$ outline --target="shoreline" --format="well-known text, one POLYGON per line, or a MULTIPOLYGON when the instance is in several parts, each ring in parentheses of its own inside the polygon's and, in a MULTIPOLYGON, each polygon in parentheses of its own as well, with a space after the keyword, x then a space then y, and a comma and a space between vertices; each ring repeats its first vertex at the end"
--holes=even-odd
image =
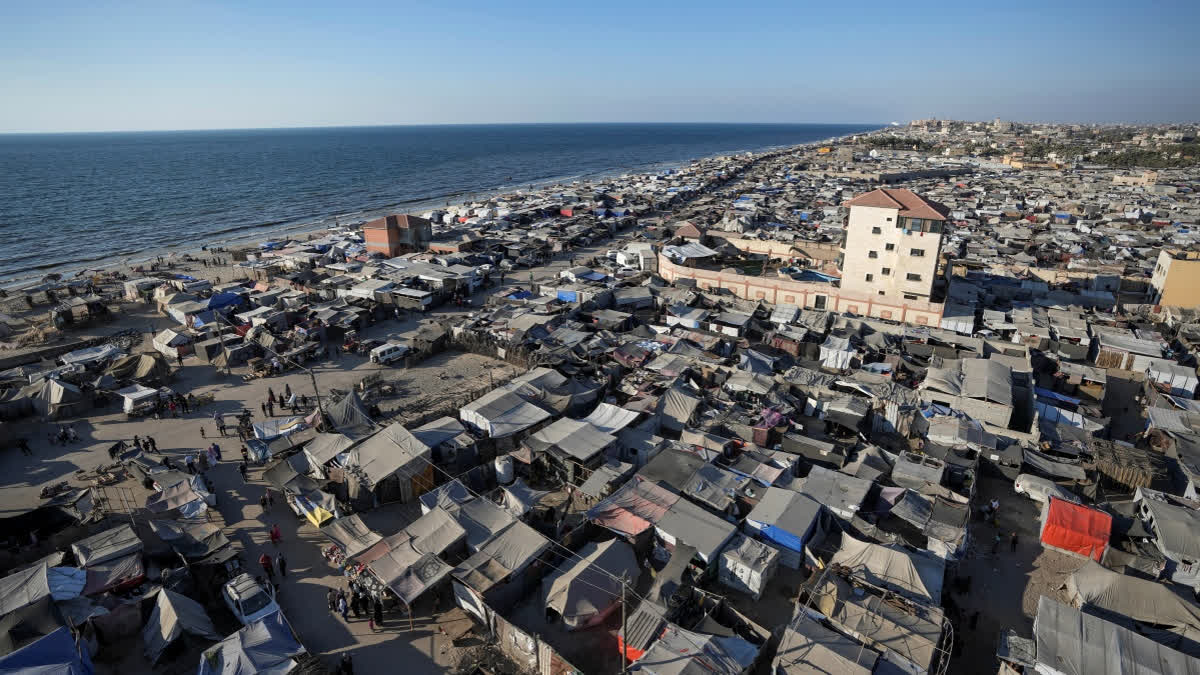
POLYGON ((285 234, 289 237, 301 237, 398 212, 414 213, 425 210, 457 206, 511 192, 523 193, 560 185, 564 187, 630 175, 646 176, 660 171, 677 169, 693 163, 718 157, 751 154, 757 156, 780 151, 794 151, 839 141, 856 135, 875 133, 886 126, 793 145, 766 146, 752 150, 741 149, 677 160, 647 163, 580 174, 563 175, 532 182, 524 182, 456 194, 448 201, 441 197, 398 202, 390 206, 317 217, 302 222, 242 227, 242 234, 226 233, 232 235, 207 241, 196 240, 121 256, 115 261, 87 261, 76 264, 68 263, 44 267, 35 273, 0 280, 0 289, 15 291, 40 284, 46 276, 59 273, 64 280, 80 277, 87 269, 102 272, 130 271, 145 264, 152 264, 160 257, 167 259, 189 255, 194 258, 212 256, 211 248, 237 248, 256 241, 267 241, 285 234))

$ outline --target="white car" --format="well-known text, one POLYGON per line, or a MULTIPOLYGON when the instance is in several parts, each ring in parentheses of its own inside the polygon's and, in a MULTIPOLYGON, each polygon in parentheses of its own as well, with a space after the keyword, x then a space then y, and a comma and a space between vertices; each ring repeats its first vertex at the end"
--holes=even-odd
POLYGON ((1030 474, 1019 474, 1015 480, 1014 485, 1014 491, 1024 495, 1036 502, 1045 504, 1051 496, 1075 503, 1080 503, 1080 499, 1068 490, 1048 479, 1030 474))
POLYGON ((385 365, 402 358, 412 350, 407 344, 396 342, 388 342, 371 350, 369 358, 371 362, 385 365))
POLYGON ((248 625, 281 609, 275 600, 273 587, 268 583, 266 589, 261 585, 250 575, 243 572, 227 582, 222 588, 222 596, 226 604, 233 613, 243 625, 248 625))

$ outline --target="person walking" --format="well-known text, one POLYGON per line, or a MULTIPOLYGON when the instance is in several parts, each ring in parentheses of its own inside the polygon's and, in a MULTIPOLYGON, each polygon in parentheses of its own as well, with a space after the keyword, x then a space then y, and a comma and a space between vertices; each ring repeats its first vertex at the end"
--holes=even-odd
POLYGON ((183 359, 182 355, 177 353, 177 362, 179 367, 182 368, 184 364, 183 363, 183 359))
POLYGON ((360 619, 360 594, 356 591, 352 591, 350 595, 350 608, 356 619, 360 619))
POLYGON ((199 464, 199 469, 201 473, 206 473, 210 467, 209 459, 207 453, 202 450, 195 453, 199 464))
POLYGON ((274 416, 274 403, 268 400, 266 407, 267 414, 270 418, 274 416))
POLYGON ((18 446, 24 455, 29 456, 33 455, 32 451, 26 438, 21 438, 18 442, 18 446))
POLYGON ((260 405, 262 412, 265 418, 267 415, 267 402, 263 401, 260 405))
POLYGON ((260 497, 259 504, 260 502, 260 507, 264 513, 267 509, 267 500, 265 494, 260 497))
POLYGON ((190 453, 185 457, 186 468, 189 474, 194 475, 196 474, 196 470, 194 457, 190 453))
POLYGON ((270 538, 273 544, 278 546, 282 538, 280 529, 278 524, 273 524, 270 531, 270 538))
POLYGON ((344 621, 348 623, 348 604, 346 599, 344 595, 340 595, 338 599, 337 607, 338 611, 341 615, 344 621))
POLYGON ((375 626, 381 627, 384 625, 383 618, 383 607, 382 602, 378 597, 374 597, 372 602, 373 618, 375 626))
POLYGON ((243 444, 240 448, 240 452, 243 462, 249 462, 249 457, 248 448, 243 444))
POLYGON ((264 552, 259 558, 259 562, 267 576, 268 580, 273 581, 274 577, 273 560, 269 554, 264 552))
POLYGON ((338 667, 339 675, 353 675, 353 665, 351 656, 348 652, 344 652, 338 667))
POLYGON ((150 452, 158 454, 161 454, 158 448, 155 440, 151 437, 147 435, 145 442, 148 446, 150 448, 150 452))
POLYGON ((238 469, 244 483, 248 483, 247 473, 248 473, 248 464, 244 461, 239 464, 238 469))
POLYGON ((337 608, 337 592, 332 588, 330 588, 327 593, 327 602, 328 608, 331 613, 335 612, 337 608))
POLYGON ((202 438, 202 439, 206 439, 206 436, 205 429, 202 425, 200 428, 200 434, 202 438))
POLYGON ((133 444, 135 448, 139 451, 143 451, 142 442, 139 436, 135 435, 133 439, 133 444))
POLYGON ((267 394, 267 401, 273 403, 275 400, 275 396, 272 388, 268 387, 267 394))
POLYGON ((275 500, 274 495, 272 490, 268 487, 265 491, 265 495, 267 502, 268 508, 273 508, 275 500))
POLYGON ((215 457, 215 460, 219 462, 223 460, 221 449, 219 445, 215 441, 211 446, 212 452, 215 457))
POLYGON ((282 552, 279 552, 276 557, 276 565, 279 571, 282 579, 286 577, 287 562, 282 552))

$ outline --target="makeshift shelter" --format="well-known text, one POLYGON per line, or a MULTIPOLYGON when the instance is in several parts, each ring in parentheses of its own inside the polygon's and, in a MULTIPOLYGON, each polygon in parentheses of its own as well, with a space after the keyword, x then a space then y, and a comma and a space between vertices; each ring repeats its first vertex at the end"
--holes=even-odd
POLYGON ((142 632, 145 655, 151 664, 156 664, 168 647, 186 633, 210 641, 220 640, 220 636, 216 632, 211 620, 201 605, 192 599, 163 588, 158 590, 155 606, 142 632))
POLYGON ((831 559, 831 564, 842 566, 853 575, 879 588, 890 590, 904 597, 928 605, 940 605, 945 561, 931 554, 911 552, 897 546, 886 546, 861 541, 843 532, 840 548, 831 559))
POLYGON ((721 673, 736 674, 747 672, 757 658, 759 647, 737 636, 720 636, 689 631, 669 623, 666 630, 634 664, 634 669, 648 675, 691 675, 695 673, 721 673))
POLYGON ((374 432, 379 427, 372 419, 356 390, 352 390, 333 403, 325 406, 325 416, 330 425, 341 434, 351 439, 358 440, 374 432))
POLYGON ((23 394, 27 397, 35 413, 48 419, 60 419, 81 414, 85 408, 85 401, 81 390, 73 384, 66 383, 52 378, 48 378, 30 385, 23 390, 23 394))
POLYGON ((797 604, 790 621, 784 629, 775 657, 771 671, 775 675, 809 675, 815 673, 846 675, 871 675, 879 658, 880 654, 843 634, 826 627, 807 614, 804 606, 797 604))
POLYGON ((535 452, 548 454, 566 477, 567 482, 581 482, 578 470, 580 466, 590 469, 598 465, 603 452, 616 446, 617 441, 616 437, 598 430, 586 421, 567 418, 561 418, 526 438, 525 445, 535 452))
POLYGON ((821 346, 819 359, 823 367, 839 370, 844 370, 852 367, 852 363, 856 355, 856 351, 852 346, 849 338, 839 337, 830 334, 821 346))
POLYGON ((587 516, 590 521, 626 537, 633 538, 650 528, 662 518, 668 509, 680 499, 679 495, 666 489, 654 482, 635 475, 611 495, 588 510, 587 516))
POLYGON ((0 580, 0 617, 38 602, 44 598, 49 597, 56 601, 63 601, 78 597, 84 588, 86 576, 84 572, 75 568, 53 567, 44 561, 13 573, 0 580))
POLYGON ((0 657, 22 648, 52 633, 66 624, 60 611, 50 596, 45 596, 37 601, 5 615, 0 620, 0 657))
POLYGON ((354 514, 333 520, 320 529, 320 532, 330 539, 342 549, 347 559, 352 559, 379 543, 384 538, 366 526, 358 515, 354 514))
POLYGON ((357 481, 347 481, 351 498, 356 497, 360 489, 370 492, 381 502, 397 501, 408 502, 434 486, 431 449, 420 441, 400 423, 393 423, 349 450, 344 463, 347 473, 356 477, 357 481))
POLYGON ((641 571, 633 548, 616 538, 600 543, 589 543, 578 552, 576 557, 566 561, 542 580, 546 608, 557 613, 569 630, 582 629, 602 622, 609 613, 620 605, 621 587, 616 579, 625 579, 630 586, 635 586, 641 571))
POLYGON ((678 543, 683 543, 695 548, 699 558, 707 564, 715 563, 717 554, 737 531, 735 526, 686 499, 679 499, 670 505, 654 525, 656 534, 671 549, 678 543))
POLYGON ((192 338, 186 334, 169 329, 164 329, 153 338, 152 344, 155 349, 170 359, 177 359, 192 352, 192 338))
POLYGON ((519 518, 527 513, 544 497, 553 491, 533 490, 518 477, 511 485, 502 487, 502 507, 515 517, 519 518))
POLYGON ((146 509, 152 513, 161 514, 172 511, 185 518, 194 518, 201 517, 207 511, 210 501, 215 506, 216 498, 205 490, 202 482, 198 476, 190 480, 178 483, 148 497, 146 503, 146 509))
POLYGON ((0 673, 18 673, 34 675, 91 675, 95 672, 91 662, 89 650, 86 645, 78 645, 70 629, 64 626, 35 641, 0 658, 0 673))
POLYGON ((1147 625, 1165 629, 1192 643, 1188 648, 1177 647, 1184 651, 1195 654, 1194 648, 1200 647, 1200 607, 1164 584, 1119 573, 1090 560, 1067 579, 1066 587, 1070 603, 1075 607, 1120 623, 1123 617, 1147 625))
POLYGON ((161 354, 155 353, 145 353, 125 356, 113 361, 104 372, 118 380, 127 380, 131 379, 147 382, 162 382, 169 378, 171 371, 170 366, 161 354))
POLYGON ((1043 546, 1066 554, 1088 558, 1098 561, 1102 560, 1110 538, 1112 526, 1112 515, 1055 497, 1051 495, 1043 508, 1040 538, 1043 546))
POLYGON ((125 524, 110 529, 80 540, 70 546, 79 566, 87 567, 142 551, 143 545, 131 525, 125 524))
MULTIPOLYGON (((505 611, 527 594, 530 588, 528 571, 533 563, 551 546, 550 541, 524 523, 517 520, 479 547, 478 551, 453 569, 455 595, 461 607, 467 611, 479 615, 480 608, 468 599, 474 595, 480 597, 495 611, 505 611)), ((488 620, 483 615, 480 620, 488 620)))
POLYGON ((1200 675, 1200 660, 1171 649, 1133 631, 1041 595, 1034 623, 1034 637, 1036 645, 1036 672, 1045 675, 1073 675, 1099 673, 1110 675, 1200 675))
POLYGON ((463 421, 493 438, 503 438, 523 432, 549 419, 554 415, 547 408, 533 402, 541 400, 541 391, 529 385, 510 383, 486 394, 462 407, 459 414, 463 421))
POLYGON ((718 567, 718 578, 722 584, 758 599, 775 573, 780 557, 779 552, 774 548, 741 534, 735 534, 721 554, 718 567))
POLYGON ((862 593, 834 576, 821 588, 835 591, 817 598, 819 610, 827 615, 832 626, 863 641, 867 645, 880 652, 882 660, 888 662, 891 667, 887 672, 933 673, 940 662, 943 668, 949 658, 948 645, 940 647, 946 622, 942 608, 901 603, 874 593, 862 593))
MULTIPOLYGON (((224 556, 220 553, 231 547, 231 542, 223 533, 218 525, 206 522, 190 524, 181 521, 169 520, 152 520, 148 522, 155 535, 164 542, 176 553, 189 561, 205 561, 215 563, 223 562, 224 556)), ((228 551, 229 555, 233 555, 234 551, 228 551)))
POLYGON ((260 673, 288 673, 297 665, 294 658, 306 652, 296 639, 282 612, 275 612, 250 624, 208 649, 201 655, 198 675, 256 675, 260 673))
POLYGON ((1198 382, 1196 369, 1192 367, 1186 367, 1175 362, 1162 359, 1151 359, 1146 369, 1146 376, 1149 381, 1156 383, 1173 395, 1191 399, 1195 394, 1198 382))
POLYGON ((851 476, 819 466, 814 466, 806 478, 800 491, 842 518, 849 520, 856 515, 872 486, 871 481, 851 476))
POLYGON ((792 569, 800 569, 804 560, 804 548, 809 541, 821 539, 823 535, 821 521, 822 505, 806 495, 780 488, 767 487, 761 499, 743 522, 747 532, 755 535, 773 545, 780 553, 780 563, 792 569))
POLYGON ((659 399, 656 410, 662 427, 676 431, 682 431, 693 423, 697 408, 700 406, 701 400, 689 394, 679 387, 672 387, 663 394, 659 399))

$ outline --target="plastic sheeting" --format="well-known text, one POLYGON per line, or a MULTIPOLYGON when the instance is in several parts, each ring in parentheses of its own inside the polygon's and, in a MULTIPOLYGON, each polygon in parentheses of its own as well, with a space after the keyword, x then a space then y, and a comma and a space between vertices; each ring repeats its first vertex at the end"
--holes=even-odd
POLYGON ((333 541, 344 551, 347 558, 353 558, 375 545, 383 539, 381 535, 371 530, 364 524, 359 516, 355 514, 333 520, 320 529, 321 533, 333 541))
POLYGON ((1043 545, 1059 551, 1100 561, 1108 545, 1112 527, 1112 515, 1050 496, 1043 510, 1042 523, 1040 539, 1043 545))
POLYGON ((654 525, 658 535, 673 545, 678 542, 683 543, 696 548, 698 556, 707 563, 711 562, 735 533, 737 528, 732 524, 714 515, 688 500, 679 499, 667 509, 654 525))
POLYGON ((734 636, 725 637, 694 632, 669 624, 663 634, 634 664, 636 669, 648 675, 685 675, 695 673, 743 673, 752 665, 758 654, 759 648, 744 639, 734 636))
POLYGON ((940 605, 941 601, 944 570, 944 561, 931 555, 913 553, 898 547, 886 546, 860 541, 843 532, 841 546, 830 562, 847 567, 853 575, 861 578, 875 586, 894 591, 900 595, 925 604, 940 605))
POLYGON ((355 468, 365 479, 369 485, 373 486, 394 473, 415 474, 432 464, 431 449, 423 444, 397 421, 364 441, 349 451, 345 464, 347 468, 355 468))
POLYGON ((611 539, 605 542, 587 544, 570 563, 562 565, 542 580, 546 607, 558 612, 568 629, 582 628, 600 619, 620 601, 621 589, 616 579, 624 578, 632 586, 636 586, 640 571, 635 553, 629 545, 618 539, 611 539))
POLYGON ((535 451, 542 452, 554 448, 582 462, 587 462, 605 449, 614 445, 617 441, 616 437, 598 430, 586 421, 562 418, 527 438, 526 444, 535 451))
POLYGON ((155 607, 142 632, 145 653, 151 664, 156 664, 163 652, 167 647, 186 632, 193 635, 215 641, 220 639, 210 619, 201 605, 192 599, 165 589, 159 589, 155 607))
POLYGON ((86 646, 78 647, 70 630, 66 627, 62 627, 31 644, 12 652, 0 659, 0 673, 20 673, 24 675, 93 675, 94 671, 90 658, 90 652, 86 646))
POLYGON ((102 532, 76 542, 72 546, 77 563, 85 567, 128 555, 142 550, 143 545, 131 526, 126 524, 102 532))
POLYGON ((1200 660, 1171 649, 1123 627, 1057 602, 1045 596, 1040 596, 1034 626, 1036 648, 1037 672, 1046 675, 1073 675, 1099 673, 1110 675, 1200 675, 1200 660))
POLYGON ((680 499, 678 495, 652 482, 635 476, 607 498, 594 506, 587 513, 588 520, 623 535, 633 537, 644 531, 660 520, 674 503, 680 499))
POLYGON ((7 614, 34 603, 47 596, 51 596, 55 601, 67 600, 79 596, 83 590, 86 582, 86 572, 74 568, 52 567, 44 562, 9 575, 0 580, 0 616, 7 614))
POLYGON ((1190 637, 1193 641, 1200 641, 1200 607, 1176 593, 1166 585, 1157 582, 1121 574, 1111 570, 1095 562, 1089 561, 1067 579, 1067 592, 1073 605, 1081 609, 1088 606, 1095 607, 1141 622, 1170 627, 1173 632, 1190 637))
POLYGON ((294 665, 293 657, 306 652, 293 635, 281 612, 275 612, 243 628, 206 651, 201 655, 198 675, 256 675, 260 673, 287 673, 294 665))
POLYGON ((831 630, 808 616, 803 606, 797 604, 791 620, 784 630, 775 658, 771 672, 778 675, 809 675, 815 673, 846 675, 871 675, 880 654, 841 633, 831 630))
POLYGON ((614 405, 601 402, 596 409, 584 420, 603 433, 614 435, 631 424, 638 418, 639 413, 621 408, 614 405))
POLYGON ((553 416, 550 412, 526 399, 540 399, 541 392, 535 388, 511 383, 494 390, 462 407, 459 414, 462 420, 494 438, 511 436, 543 422, 553 416))

